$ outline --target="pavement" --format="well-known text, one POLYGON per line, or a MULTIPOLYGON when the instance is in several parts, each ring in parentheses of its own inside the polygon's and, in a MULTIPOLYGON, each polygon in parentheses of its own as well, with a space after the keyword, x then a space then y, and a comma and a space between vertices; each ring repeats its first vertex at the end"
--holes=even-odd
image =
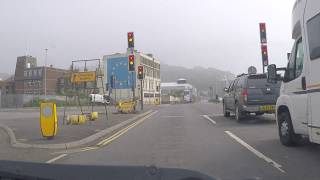
POLYGON ((108 165, 136 165, 181 168, 198 171, 222 179, 284 179, 291 180, 312 179, 319 179, 320 155, 320 146, 305 142, 296 147, 289 148, 280 144, 277 132, 275 120, 273 115, 257 116, 250 117, 239 123, 235 121, 234 117, 226 118, 222 116, 221 104, 205 103, 196 103, 198 104, 163 105, 153 108, 154 112, 117 131, 102 138, 83 148, 77 148, 65 151, 36 149, 34 151, 29 149, 19 149, 5 146, 7 138, 0 130, 0 159, 4 159, 63 164, 108 165))
MULTIPOLYGON (((93 109, 99 112, 99 116, 98 120, 94 121, 88 121, 82 125, 68 125, 63 121, 64 109, 62 108, 57 108, 58 118, 58 130, 57 134, 54 138, 50 139, 42 137, 40 128, 39 119, 39 108, 35 108, 17 109, 14 112, 13 109, 6 109, 0 112, 0 123, 2 127, 6 129, 8 134, 15 134, 11 137, 12 141, 17 141, 17 143, 26 144, 25 146, 20 145, 20 147, 29 147, 30 144, 35 145, 55 145, 59 144, 63 146, 56 146, 56 148, 65 147, 61 144, 69 143, 81 140, 94 134, 96 134, 106 129, 125 122, 126 121, 146 112, 150 109, 148 106, 142 111, 138 111, 133 114, 123 114, 117 113, 117 110, 113 106, 107 108, 108 114, 108 119, 106 119, 106 115, 104 107, 98 106, 93 109)), ((66 109, 66 115, 71 114, 80 114, 80 109, 78 108, 71 107, 66 109)), ((83 112, 90 112, 91 108, 89 107, 84 107, 83 112)), ((41 147, 46 147, 50 148, 55 146, 38 146, 41 147)), ((15 146, 16 142, 13 143, 15 146)))

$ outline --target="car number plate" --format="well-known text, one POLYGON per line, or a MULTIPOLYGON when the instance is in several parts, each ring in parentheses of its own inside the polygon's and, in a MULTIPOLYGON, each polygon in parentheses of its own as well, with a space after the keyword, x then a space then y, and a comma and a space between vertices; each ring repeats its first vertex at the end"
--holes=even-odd
POLYGON ((260 106, 260 111, 275 111, 275 105, 266 105, 264 106, 260 106))

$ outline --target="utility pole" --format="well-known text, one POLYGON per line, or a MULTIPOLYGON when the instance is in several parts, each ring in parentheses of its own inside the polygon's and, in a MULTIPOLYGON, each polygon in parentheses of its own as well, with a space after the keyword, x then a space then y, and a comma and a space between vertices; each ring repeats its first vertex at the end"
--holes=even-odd
POLYGON ((43 50, 45 50, 45 59, 44 74, 44 93, 46 99, 47 96, 47 73, 46 66, 47 68, 47 63, 48 49, 47 48, 43 50))

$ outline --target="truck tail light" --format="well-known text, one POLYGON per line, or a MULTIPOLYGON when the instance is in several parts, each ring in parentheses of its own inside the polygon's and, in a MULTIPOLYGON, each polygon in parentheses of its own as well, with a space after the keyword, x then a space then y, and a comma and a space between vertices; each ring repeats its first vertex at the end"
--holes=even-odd
POLYGON ((243 97, 245 102, 247 102, 248 98, 247 100, 248 96, 248 90, 247 89, 243 89, 242 95, 243 97))

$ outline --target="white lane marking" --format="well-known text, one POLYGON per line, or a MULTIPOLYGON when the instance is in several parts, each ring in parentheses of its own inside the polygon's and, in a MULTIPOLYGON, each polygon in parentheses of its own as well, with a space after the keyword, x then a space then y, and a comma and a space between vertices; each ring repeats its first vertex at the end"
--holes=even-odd
POLYGON ((225 131, 226 135, 227 133, 228 135, 239 143, 253 153, 260 158, 264 160, 271 165, 280 171, 280 172, 285 173, 287 173, 282 169, 280 168, 283 166, 274 161, 270 158, 266 156, 257 150, 255 149, 251 146, 235 135, 229 131, 225 131))
POLYGON ((217 122, 212 119, 207 115, 202 115, 202 117, 203 117, 211 122, 211 123, 216 124, 216 123, 217 122))
POLYGON ((46 163, 50 164, 48 163, 52 163, 68 155, 66 154, 62 154, 54 158, 47 161, 46 162, 46 163))

